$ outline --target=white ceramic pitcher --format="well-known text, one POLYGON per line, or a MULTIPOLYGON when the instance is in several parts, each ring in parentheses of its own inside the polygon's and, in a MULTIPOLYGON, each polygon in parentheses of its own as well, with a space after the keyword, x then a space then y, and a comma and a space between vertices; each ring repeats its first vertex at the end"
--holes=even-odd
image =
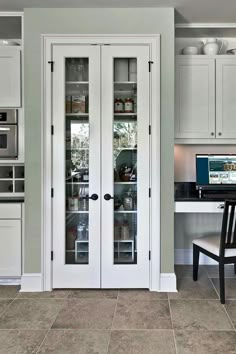
POLYGON ((205 43, 203 47, 203 53, 207 55, 215 55, 219 54, 223 47, 223 41, 216 38, 208 38, 205 43))

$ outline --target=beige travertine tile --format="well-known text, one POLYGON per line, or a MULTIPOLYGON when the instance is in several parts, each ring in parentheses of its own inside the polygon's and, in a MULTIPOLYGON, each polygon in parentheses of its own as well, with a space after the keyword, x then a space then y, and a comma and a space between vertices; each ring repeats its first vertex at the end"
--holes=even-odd
POLYGON ((121 330, 113 330, 111 334, 110 344, 109 345, 108 354, 171 354, 175 354, 175 348, 173 334, 173 330, 121 330))
MULTIPOLYGON (((175 265, 175 271, 177 278, 189 277, 192 278, 193 276, 193 266, 191 265, 175 265)), ((205 267, 200 265, 199 267, 198 274, 198 278, 200 279, 203 277, 207 277, 207 273, 205 267)))
POLYGON ((20 287, 21 286, 5 285, 0 285, 0 299, 14 299, 17 295, 19 291, 20 287))
POLYGON ((225 353, 236 354, 236 333, 233 331, 175 331, 175 335, 178 354, 223 354, 225 353))
MULTIPOLYGON (((209 277, 212 278, 219 278, 219 266, 217 265, 206 265, 205 268, 209 277)), ((234 273, 234 266, 232 265, 225 265, 225 277, 228 278, 236 278, 236 275, 234 273)))
POLYGON ((62 307, 64 302, 63 300, 39 300, 23 299, 21 300, 14 300, 3 313, 0 317, 0 329, 49 329, 53 321, 62 307))
POLYGON ((118 290, 114 290, 106 289, 108 290, 103 289, 99 290, 95 290, 91 289, 93 290, 72 290, 70 296, 69 294, 69 298, 73 298, 84 299, 82 298, 89 299, 95 299, 93 298, 100 299, 117 299, 118 294, 118 290))
MULTIPOLYGON (((226 300, 229 299, 235 299, 236 301, 236 278, 226 278, 225 281, 225 296, 226 300)), ((212 278, 212 281, 219 295, 220 295, 219 286, 219 279, 217 278, 212 278)))
POLYGON ((110 329, 114 315, 116 300, 110 299, 71 299, 67 300, 63 308, 57 317, 53 325, 53 328, 68 329, 110 329))
POLYGON ((236 301, 232 300, 228 300, 230 301, 226 301, 225 308, 229 316, 232 321, 234 326, 236 327, 236 301))
POLYGON ((113 324, 113 329, 171 329, 172 327, 170 317, 169 306, 168 301, 162 300, 139 300, 135 301, 127 300, 118 300, 116 311, 113 324))
POLYGON ((16 299, 65 299, 70 295, 71 291, 67 290, 52 290, 54 291, 40 292, 21 292, 18 294, 16 299))
POLYGON ((170 300, 170 304, 172 316, 172 320, 174 329, 197 330, 233 330, 232 326, 224 309, 219 300, 170 300))
POLYGON ((197 281, 193 281, 192 278, 179 278, 177 281, 177 286, 178 292, 176 293, 169 293, 169 298, 172 299, 218 299, 218 296, 210 280, 206 277, 203 277, 197 281))
POLYGON ((48 354, 52 353, 59 354, 106 354, 108 346, 110 335, 110 331, 97 331, 75 330, 50 330, 47 335, 47 336, 39 350, 38 353, 43 354, 48 354))
POLYGON ((0 314, 5 310, 7 306, 12 300, 10 299, 0 299, 0 314))
POLYGON ((157 292, 146 290, 123 290, 123 289, 119 291, 119 299, 126 300, 167 300, 167 293, 161 292, 157 292))
POLYGON ((37 353, 38 348, 41 343, 47 332, 46 330, 0 330, 0 354, 33 354, 37 353))

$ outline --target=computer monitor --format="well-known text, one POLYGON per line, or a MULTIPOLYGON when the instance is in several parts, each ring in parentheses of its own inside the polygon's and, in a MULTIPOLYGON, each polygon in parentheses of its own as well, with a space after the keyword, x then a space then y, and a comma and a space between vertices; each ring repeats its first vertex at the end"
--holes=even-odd
POLYGON ((236 155, 230 154, 196 154, 196 188, 199 189, 229 190, 236 190, 236 155))

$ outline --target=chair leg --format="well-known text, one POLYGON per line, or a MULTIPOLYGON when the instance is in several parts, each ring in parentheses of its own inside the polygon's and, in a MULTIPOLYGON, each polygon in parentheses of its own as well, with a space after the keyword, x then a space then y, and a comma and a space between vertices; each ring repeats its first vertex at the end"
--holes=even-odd
POLYGON ((220 298, 221 304, 225 304, 225 285, 224 268, 224 263, 220 262, 219 265, 219 274, 220 290, 220 298))
POLYGON ((236 274, 236 262, 234 265, 234 274, 236 274))
POLYGON ((193 280, 196 281, 198 280, 198 274, 199 258, 199 247, 194 244, 193 245, 193 280))

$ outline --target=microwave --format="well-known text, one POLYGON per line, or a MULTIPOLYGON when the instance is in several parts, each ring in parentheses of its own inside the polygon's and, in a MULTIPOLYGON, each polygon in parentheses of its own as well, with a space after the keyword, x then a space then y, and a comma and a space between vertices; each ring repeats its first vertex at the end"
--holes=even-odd
POLYGON ((17 159, 18 157, 18 111, 15 109, 0 109, 0 159, 17 159))

